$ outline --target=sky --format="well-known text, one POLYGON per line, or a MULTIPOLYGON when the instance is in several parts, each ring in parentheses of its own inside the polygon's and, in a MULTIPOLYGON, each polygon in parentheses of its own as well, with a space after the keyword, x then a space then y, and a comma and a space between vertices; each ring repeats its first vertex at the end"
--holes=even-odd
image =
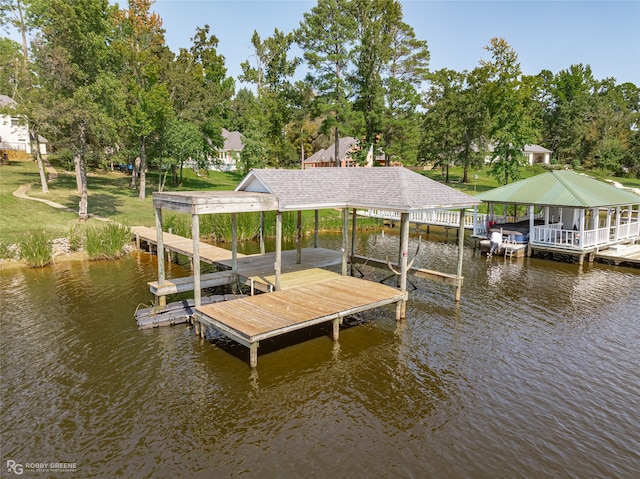
MULTIPOLYGON (((485 48, 493 37, 503 37, 517 54, 524 74, 534 75, 545 69, 555 73, 577 64, 590 65, 596 79, 615 78, 617 83, 631 82, 640 87, 640 0, 611 0, 531 1, 509 0, 496 1, 480 0, 403 0, 403 20, 413 27, 417 38, 427 41, 431 56, 430 70, 445 68, 461 71, 476 68, 481 59, 491 59, 485 48)), ((208 24, 219 41, 218 52, 225 56, 228 73, 235 78, 241 73, 240 64, 252 58, 251 38, 255 29, 263 39, 272 35, 275 28, 288 33, 298 27, 305 12, 309 12, 317 2, 304 0, 157 0, 152 9, 162 17, 167 45, 176 53, 182 48, 189 48, 196 28, 208 24)))

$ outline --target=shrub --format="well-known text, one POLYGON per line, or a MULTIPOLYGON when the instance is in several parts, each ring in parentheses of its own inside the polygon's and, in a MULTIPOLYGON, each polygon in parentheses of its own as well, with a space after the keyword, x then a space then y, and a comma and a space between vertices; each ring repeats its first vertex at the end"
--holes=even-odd
POLYGON ((20 258, 26 261, 32 267, 43 267, 51 263, 53 252, 53 243, 45 231, 26 231, 18 241, 20 252, 20 258))
POLYGON ((169 231, 173 234, 189 238, 191 237, 191 228, 190 217, 186 215, 169 215, 163 222, 164 231, 169 231))
POLYGON ((78 251, 82 247, 84 240, 84 236, 82 232, 78 230, 75 224, 70 228, 68 236, 69 242, 69 246, 71 251, 78 251))
POLYGON ((14 253, 8 244, 5 243, 0 241, 0 259, 13 259, 14 257, 14 253))
POLYGON ((124 246, 128 244, 131 240, 131 233, 128 226, 113 222, 109 222, 99 226, 94 226, 86 229, 84 248, 91 260, 104 259, 116 259, 123 255, 124 246))

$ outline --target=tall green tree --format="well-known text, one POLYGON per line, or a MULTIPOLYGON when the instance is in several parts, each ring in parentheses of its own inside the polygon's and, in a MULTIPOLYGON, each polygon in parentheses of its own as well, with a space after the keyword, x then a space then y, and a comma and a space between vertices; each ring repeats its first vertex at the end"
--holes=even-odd
POLYGON ((235 86, 233 78, 228 76, 224 58, 217 50, 219 41, 215 35, 210 33, 209 25, 197 28, 189 49, 181 49, 180 53, 166 70, 163 77, 168 87, 175 112, 179 119, 197 126, 202 137, 202 151, 191 158, 202 165, 212 159, 214 147, 220 148, 223 144, 222 129, 228 117, 235 86))
POLYGON ((80 2, 69 0, 49 0, 45 2, 32 2, 29 14, 39 31, 36 37, 34 50, 35 66, 39 86, 30 91, 30 103, 38 106, 32 109, 33 117, 47 124, 55 133, 60 144, 69 146, 73 150, 78 187, 80 194, 79 217, 82 222, 88 217, 88 193, 86 169, 87 154, 92 149, 104 144, 101 140, 110 131, 109 110, 113 110, 112 95, 101 95, 105 91, 113 88, 114 82, 109 80, 110 54, 108 45, 113 33, 113 9, 106 0, 87 0, 80 2))
POLYGON ((304 18, 296 32, 296 40, 304 52, 304 57, 310 70, 309 79, 317 91, 316 104, 318 116, 323 117, 323 131, 333 131, 334 141, 334 151, 336 166, 340 165, 339 149, 340 130, 345 130, 351 116, 352 110, 350 101, 351 95, 348 85, 349 72, 353 68, 354 46, 357 36, 357 25, 353 2, 346 0, 319 0, 316 6, 304 14, 304 18))
POLYGON ((490 138, 494 146, 494 153, 495 157, 492 163, 492 174, 506 185, 510 179, 518 180, 520 170, 524 163, 523 149, 526 144, 536 142, 537 134, 533 126, 530 111, 530 99, 527 95, 527 90, 523 88, 521 70, 517 55, 511 46, 502 38, 492 38, 486 48, 491 55, 491 60, 481 62, 486 81, 484 87, 484 95, 487 101, 488 108, 491 119, 490 138))
MULTIPOLYGON (((118 33, 114 45, 122 59, 122 79, 126 92, 128 110, 126 120, 129 135, 137 144, 140 177, 138 198, 143 201, 146 196, 146 175, 148 166, 147 149, 149 140, 161 132, 169 118, 173 115, 172 107, 166 85, 160 82, 160 71, 163 64, 164 33, 161 18, 150 10, 154 2, 150 0, 129 0, 128 9, 119 10, 117 20, 118 33)), ((135 187, 135 173, 132 177, 132 187, 135 187)))
POLYGON ((295 161, 295 152, 285 136, 287 124, 291 121, 293 108, 292 103, 293 96, 292 92, 293 88, 290 81, 301 60, 297 58, 289 59, 288 53, 294 40, 293 33, 286 34, 275 28, 273 35, 263 41, 255 30, 251 40, 254 48, 254 66, 248 61, 241 63, 243 73, 239 79, 256 85, 257 97, 263 119, 264 134, 274 159, 274 165, 284 167, 295 161))
POLYGON ((384 82, 386 108, 383 115, 383 123, 382 146, 385 152, 385 160, 388 165, 391 158, 395 156, 400 158, 404 161, 417 158, 417 152, 420 139, 420 116, 417 110, 421 102, 420 89, 423 83, 428 79, 430 55, 427 42, 417 38, 412 27, 399 18, 390 22, 391 53, 390 58, 385 67, 384 82))

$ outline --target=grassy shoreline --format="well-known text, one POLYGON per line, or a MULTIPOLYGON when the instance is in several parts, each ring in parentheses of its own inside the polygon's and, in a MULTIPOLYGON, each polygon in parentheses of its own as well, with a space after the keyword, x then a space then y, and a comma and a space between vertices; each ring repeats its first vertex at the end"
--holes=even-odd
MULTIPOLYGON (((157 185, 158 175, 154 173, 147 174, 147 188, 145 200, 138 200, 138 190, 129 188, 130 176, 120 172, 89 172, 88 177, 90 219, 85 223, 79 223, 76 211, 79 200, 73 172, 66 171, 52 159, 52 164, 58 173, 56 178, 49 181, 49 193, 41 193, 37 164, 31 159, 11 160, 7 165, 0 166, 0 249, 19 242, 25 233, 36 230, 41 231, 52 239, 87 233, 102 223, 96 216, 128 226, 136 225, 152 227, 156 224, 152 196, 157 185), (61 204, 66 209, 59 209, 38 201, 15 197, 12 193, 27 184, 32 186, 27 195, 31 197, 52 201, 61 204)), ((198 175, 191 169, 184 169, 183 185, 170 191, 232 190, 242 178, 239 174, 208 171, 198 175)), ((490 176, 487 170, 469 171, 470 183, 461 183, 462 168, 451 168, 449 174, 450 186, 472 195, 499 186, 496 180, 490 176)), ((230 230, 230 218, 214 218, 221 215, 210 215, 201 231, 204 238, 224 241, 230 230)), ((190 236, 190 216, 170 212, 165 219, 166 228, 172 227, 173 233, 190 236)), ((320 228, 324 231, 340 230, 342 223, 340 211, 322 210, 320 228)), ((257 229, 255 217, 248 215, 242 218, 242 238, 251 239, 257 229)), ((304 211, 303 218, 305 230, 313 229, 313 211, 304 211)), ((425 171, 421 173, 437 181, 445 181, 440 169, 425 171)), ((640 187, 640 179, 614 178, 626 187, 640 187)), ((546 170, 536 166, 523 169, 523 178, 538 174, 546 170)), ((379 227, 379 221, 363 219, 360 226, 364 229, 379 227)), ((295 227, 294 215, 290 215, 285 228, 293 231, 295 227)), ((607 177, 604 172, 588 172, 593 175, 602 178, 607 177)), ((5 269, 7 260, 0 262, 0 269, 5 269)), ((74 258, 86 258, 82 254, 74 258)))

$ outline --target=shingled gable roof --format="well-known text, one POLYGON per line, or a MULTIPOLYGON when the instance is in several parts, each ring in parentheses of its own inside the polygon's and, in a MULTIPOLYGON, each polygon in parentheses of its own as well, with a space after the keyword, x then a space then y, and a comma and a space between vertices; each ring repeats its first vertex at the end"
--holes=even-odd
POLYGON ((236 188, 236 191, 248 191, 274 194, 278 198, 281 211, 294 210, 335 208, 364 208, 388 210, 405 212, 441 208, 463 208, 481 203, 477 199, 405 168, 395 167, 391 168, 318 168, 303 170, 287 170, 259 169, 251 171, 236 188))
POLYGON ((497 203, 549 206, 561 206, 585 208, 634 204, 640 204, 640 196, 632 192, 620 189, 595 179, 589 176, 569 171, 551 171, 478 194, 477 197, 483 201, 497 203))

